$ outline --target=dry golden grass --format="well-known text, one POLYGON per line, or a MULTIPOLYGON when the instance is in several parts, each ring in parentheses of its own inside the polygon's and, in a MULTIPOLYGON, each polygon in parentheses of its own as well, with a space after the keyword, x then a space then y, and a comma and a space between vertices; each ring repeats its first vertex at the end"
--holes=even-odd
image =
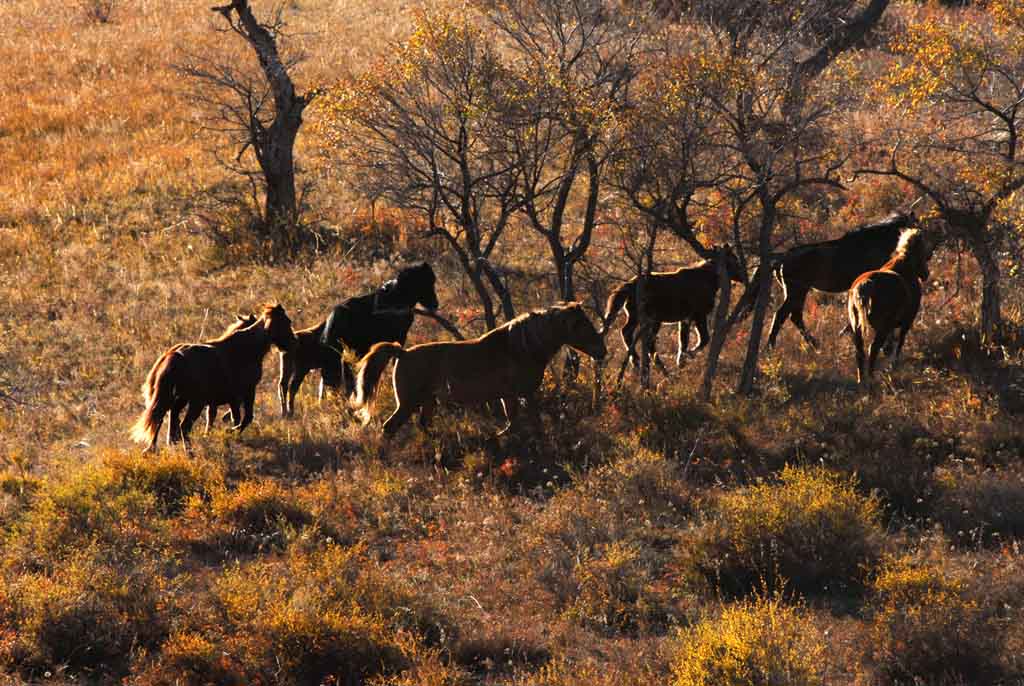
MULTIPOLYGON (((231 180, 209 155, 171 67, 184 44, 196 51, 237 48, 212 30, 214 14, 188 3, 123 2, 105 25, 88 21, 77 7, 28 0, 0 4, 0 74, 12 99, 0 126, 0 443, 0 682, 111 683, 281 683, 357 675, 378 684, 444 686, 699 683, 702 656, 729 641, 758 642, 737 628, 736 616, 769 612, 769 623, 791 675, 854 685, 931 674, 954 646, 961 672, 976 664, 991 679, 1022 679, 1024 558, 1021 553, 1024 364, 1019 347, 992 361, 956 332, 978 297, 971 272, 955 299, 953 259, 941 253, 902 367, 869 392, 854 387, 852 352, 841 338, 842 298, 813 296, 806 315, 816 337, 837 342, 812 355, 789 328, 764 361, 759 396, 741 399, 730 393, 747 340, 741 331, 726 345, 713 405, 695 400, 701 362, 656 378, 656 390, 643 394, 630 377, 618 397, 593 406, 589 362, 576 385, 549 373, 542 392, 545 436, 495 442, 496 421, 482 413, 443 408, 430 435, 405 429, 385 462, 377 459, 379 423, 360 427, 334 398, 316 406, 314 373, 300 393, 296 419, 278 418, 275 354, 268 356, 254 424, 242 437, 196 428, 194 458, 172 449, 141 459, 125 434, 141 407, 140 384, 157 355, 172 344, 209 337, 266 300, 280 299, 299 327, 316 323, 339 299, 379 285, 406 259, 428 258, 439 272, 442 309, 466 331, 478 331, 470 288, 439 244, 416 236, 416 218, 380 208, 376 227, 346 194, 313 140, 300 137, 300 164, 318 183, 311 213, 339 239, 323 252, 276 261, 231 233, 230 219, 208 214, 208 188, 231 180), (708 535, 730 555, 745 554, 743 594, 771 573, 789 577, 779 597, 725 601, 715 586, 694 582, 693 554, 707 550, 708 535), (674 637, 681 626, 703 652, 689 659, 674 637), (917 568, 948 582, 929 589, 910 583, 917 568), (796 658, 816 655, 828 652, 825 677, 796 658), (782 492, 795 472, 806 476, 800 493, 782 492), (913 562, 876 565, 882 550, 913 562), (799 578, 801 554, 814 562, 813 577, 799 578), (805 532, 821 535, 802 548, 805 532)), ((298 77, 303 88, 360 68, 404 30, 407 5, 299 0, 285 5, 295 43, 310 54, 298 77)), ((553 298, 544 245, 518 226, 499 250, 521 309, 553 298)), ((598 292, 628 273, 616 228, 599 231, 580 290, 598 292)), ((822 234, 887 209, 903 196, 871 181, 822 234)), ((1024 322, 1019 280, 1008 282, 1006 312, 1017 326, 1024 322)), ((687 263, 690 255, 666 239, 658 256, 660 265, 687 263)), ((411 342, 445 338, 435 323, 417 319, 411 342)), ((618 367, 622 351, 616 336, 605 376, 618 367)), ((381 393, 379 415, 388 411, 391 393, 381 393)))

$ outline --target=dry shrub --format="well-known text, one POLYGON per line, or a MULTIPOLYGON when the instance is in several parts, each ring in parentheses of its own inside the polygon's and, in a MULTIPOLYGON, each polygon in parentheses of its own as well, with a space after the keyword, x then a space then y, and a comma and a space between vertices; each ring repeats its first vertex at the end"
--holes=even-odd
POLYGON ((536 562, 534 574, 557 595, 570 617, 588 626, 608 631, 633 631, 666 621, 665 599, 653 590, 652 583, 669 558, 666 552, 676 540, 677 529, 690 510, 689 493, 680 477, 678 464, 647 450, 626 444, 628 455, 596 468, 553 497, 536 523, 535 534, 526 541, 528 558, 536 562))
POLYGON ((387 577, 365 557, 363 549, 331 546, 321 551, 309 553, 293 549, 282 560, 262 560, 229 568, 216 579, 212 590, 215 610, 206 617, 185 618, 186 625, 175 632, 160 658, 149 670, 142 681, 150 683, 266 683, 270 684, 357 683, 375 675, 394 674, 409 666, 414 656, 427 653, 429 644, 445 631, 431 609, 417 600, 399 580, 387 577))
POLYGON ((789 686, 818 686, 824 684, 826 647, 820 637, 820 631, 800 609, 784 604, 779 596, 746 601, 724 608, 719 617, 703 621, 680 633, 672 661, 672 686, 772 686, 780 683, 789 686))
POLYGON ((125 483, 153 494, 160 512, 167 516, 179 515, 184 509, 189 499, 195 497, 209 499, 214 491, 223 486, 223 474, 218 464, 200 458, 190 457, 178 451, 170 451, 153 456, 149 455, 142 456, 132 453, 114 453, 108 456, 106 462, 125 483))
POLYGON ((211 530, 206 534, 216 545, 243 552, 254 552, 265 549, 283 547, 291 533, 313 521, 310 513, 302 504, 294 493, 285 489, 277 481, 262 480, 258 481, 242 481, 234 490, 222 489, 215 492, 208 508, 211 530))
POLYGON ((972 683, 990 683, 998 673, 1002 642, 1000 632, 977 601, 968 597, 963 581, 947 573, 938 564, 903 558, 888 562, 872 582, 874 613, 871 626, 872 650, 880 683, 947 684, 972 683))
POLYGON ((52 573, 27 573, 7 578, 0 602, 7 609, 0 612, 0 667, 17 669, 27 676, 66 667, 73 675, 85 672, 115 675, 125 673, 135 653, 155 647, 166 633, 166 623, 160 611, 161 584, 159 571, 147 563, 125 569, 101 560, 95 549, 86 548, 67 560, 52 573), (9 632, 13 640, 5 641, 1 638, 9 632))
POLYGON ((785 579, 796 589, 810 593, 856 588, 860 585, 866 568, 878 556, 882 540, 879 502, 873 497, 864 497, 857 493, 855 480, 823 469, 787 466, 782 471, 778 483, 762 483, 723 494, 717 501, 712 518, 697 535, 692 549, 684 552, 699 573, 722 589, 733 592, 746 592, 764 583, 772 586, 785 579))
POLYGON ((155 493, 131 482, 104 460, 94 460, 69 470, 56 480, 48 481, 44 490, 14 527, 5 556, 11 562, 37 568, 48 567, 91 541, 128 557, 141 548, 156 544, 162 529, 155 493))
POLYGON ((958 462, 935 471, 938 495, 932 508, 933 515, 955 542, 962 545, 995 544, 1024 536, 1024 475, 1012 469, 982 470, 975 465, 958 462))

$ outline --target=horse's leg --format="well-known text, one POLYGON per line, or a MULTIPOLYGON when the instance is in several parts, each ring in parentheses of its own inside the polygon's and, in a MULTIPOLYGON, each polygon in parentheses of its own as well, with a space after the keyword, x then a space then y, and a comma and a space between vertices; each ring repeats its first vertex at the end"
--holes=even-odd
POLYGON ((691 355, 695 355, 710 343, 710 335, 707 322, 707 315, 703 317, 698 316, 695 321, 698 332, 698 344, 691 352, 690 350, 691 355))
POLYGON ((346 398, 355 392, 355 385, 356 377, 350 365, 346 362, 342 362, 342 370, 344 391, 346 398))
POLYGON ((668 371, 659 356, 657 350, 657 339, 662 323, 660 322, 654 322, 649 328, 649 332, 646 337, 647 353, 649 360, 655 364, 660 369, 663 374, 668 375, 668 371))
POLYGON ((415 409, 410 407, 408 403, 403 405, 400 401, 399 405, 388 419, 384 423, 382 428, 383 434, 385 439, 390 439, 404 423, 410 419, 415 409))
POLYGON ((865 377, 865 370, 864 366, 865 362, 864 342, 861 329, 855 326, 851 328, 852 336, 855 348, 857 368, 857 378, 858 384, 864 383, 865 377))
POLYGON ((792 303, 790 290, 784 280, 780 280, 783 290, 784 300, 774 314, 767 343, 768 348, 771 349, 775 346, 777 337, 785 320, 789 317, 792 310, 792 303))
POLYGON ((814 336, 810 333, 805 324, 803 318, 803 312, 808 291, 803 290, 798 293, 794 293, 795 298, 791 310, 790 318, 802 335, 805 340, 814 350, 818 350, 818 343, 814 336))
POLYGON ((893 352, 893 357, 890 369, 895 370, 901 358, 901 353, 907 333, 909 332, 910 326, 901 326, 898 337, 895 343, 895 348, 893 352))
POLYGON ((278 394, 282 417, 288 417, 291 413, 289 402, 288 393, 289 385, 295 370, 295 366, 292 352, 282 352, 279 357, 280 364, 280 368, 278 388, 278 394))
POLYGON ((634 365, 637 365, 637 354, 635 348, 635 337, 638 323, 627 310, 628 316, 627 320, 620 331, 620 335, 623 341, 627 355, 627 360, 634 365))
POLYGON ((502 436, 511 432, 519 411, 519 399, 515 396, 501 398, 501 405, 503 406, 507 422, 506 426, 497 432, 496 436, 502 436))
POLYGON ((211 404, 206 407, 205 418, 205 433, 209 435, 211 429, 219 407, 215 404, 211 404))
POLYGON ((689 352, 689 337, 691 325, 690 321, 683 319, 678 324, 678 346, 676 359, 677 367, 684 367, 684 360, 689 352))
POLYGON ((187 406, 187 401, 180 399, 176 399, 173 403, 169 415, 169 422, 167 440, 168 446, 177 443, 180 439, 180 413, 187 406))
POLYGON ((424 433, 428 433, 429 426, 435 413, 437 403, 435 398, 432 396, 421 405, 420 412, 417 421, 420 428, 424 433))
POLYGON ((189 434, 192 426, 195 421, 202 413, 206 406, 198 403, 190 403, 187 411, 181 425, 181 436, 184 446, 186 454, 191 454, 191 443, 189 439, 189 434))
POLYGON ((242 410, 242 417, 239 423, 232 427, 231 431, 236 431, 240 433, 252 422, 253 416, 255 397, 255 387, 243 397, 242 410))
POLYGON ((288 416, 293 416, 295 407, 295 398, 300 387, 309 370, 307 369, 296 369, 292 377, 290 385, 287 392, 288 404, 288 416))
POLYGON ((872 376, 877 361, 878 355, 887 338, 890 334, 891 330, 886 331, 877 331, 873 339, 870 347, 867 372, 868 377, 872 376))

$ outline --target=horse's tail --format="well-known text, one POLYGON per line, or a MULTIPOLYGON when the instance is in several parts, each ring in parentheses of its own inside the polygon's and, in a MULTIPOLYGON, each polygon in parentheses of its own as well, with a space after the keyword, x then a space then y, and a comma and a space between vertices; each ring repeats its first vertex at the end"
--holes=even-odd
POLYGON ((391 359, 401 357, 405 352, 400 344, 393 342, 376 343, 359 363, 359 369, 356 382, 356 397, 353 405, 358 408, 363 407, 371 400, 381 375, 391 359))
POLYGON ((848 312, 849 328, 855 339, 864 336, 866 325, 865 319, 869 314, 872 303, 872 290, 869 282, 860 282, 854 284, 849 293, 848 300, 848 312))
POLYGON ((138 442, 152 445, 154 441, 163 415, 171 409, 175 370, 179 356, 173 352, 167 352, 152 367, 143 388, 144 395, 146 399, 146 408, 132 427, 130 431, 131 438, 138 442))
POLYGON ((619 286, 616 290, 611 293, 607 301, 604 314, 602 318, 602 333, 606 333, 612 322, 633 294, 634 285, 635 281, 627 281, 619 286))

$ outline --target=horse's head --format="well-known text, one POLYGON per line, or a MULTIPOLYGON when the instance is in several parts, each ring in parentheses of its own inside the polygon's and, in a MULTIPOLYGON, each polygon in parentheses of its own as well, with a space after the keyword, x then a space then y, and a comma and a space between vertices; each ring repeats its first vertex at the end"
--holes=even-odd
POLYGON ((328 355, 325 350, 321 375, 324 386, 330 388, 337 389, 341 387, 344 381, 343 364, 340 354, 332 352, 328 355))
POLYGON ((409 306, 417 303, 421 304, 428 310, 432 312, 438 308, 439 304, 435 288, 436 278, 432 269, 428 263, 424 262, 401 270, 397 278, 397 289, 409 299, 409 306))
POLYGON ((928 264, 933 253, 938 246, 938 242, 935 237, 923 231, 916 229, 907 229, 901 235, 895 254, 909 266, 911 273, 920 280, 925 281, 930 277, 930 273, 928 264))
POLYGON ((268 334, 271 341, 278 349, 284 351, 290 349, 294 344, 296 340, 292 327, 291 321, 281 304, 268 304, 264 306, 260 320, 268 334))
POLYGON ((561 322, 564 327, 565 335, 565 344, 597 360, 603 359, 608 352, 603 337, 595 328, 585 313, 582 306, 579 302, 572 302, 561 307, 561 322))
POLYGON ((726 243, 718 249, 718 253, 719 257, 724 257, 726 269, 729 276, 732 281, 745 284, 747 283, 747 276, 733 248, 730 243, 726 243))
POLYGON ((239 330, 247 328, 255 324, 258 320, 256 316, 252 314, 246 315, 236 314, 234 321, 226 328, 225 335, 239 330))

